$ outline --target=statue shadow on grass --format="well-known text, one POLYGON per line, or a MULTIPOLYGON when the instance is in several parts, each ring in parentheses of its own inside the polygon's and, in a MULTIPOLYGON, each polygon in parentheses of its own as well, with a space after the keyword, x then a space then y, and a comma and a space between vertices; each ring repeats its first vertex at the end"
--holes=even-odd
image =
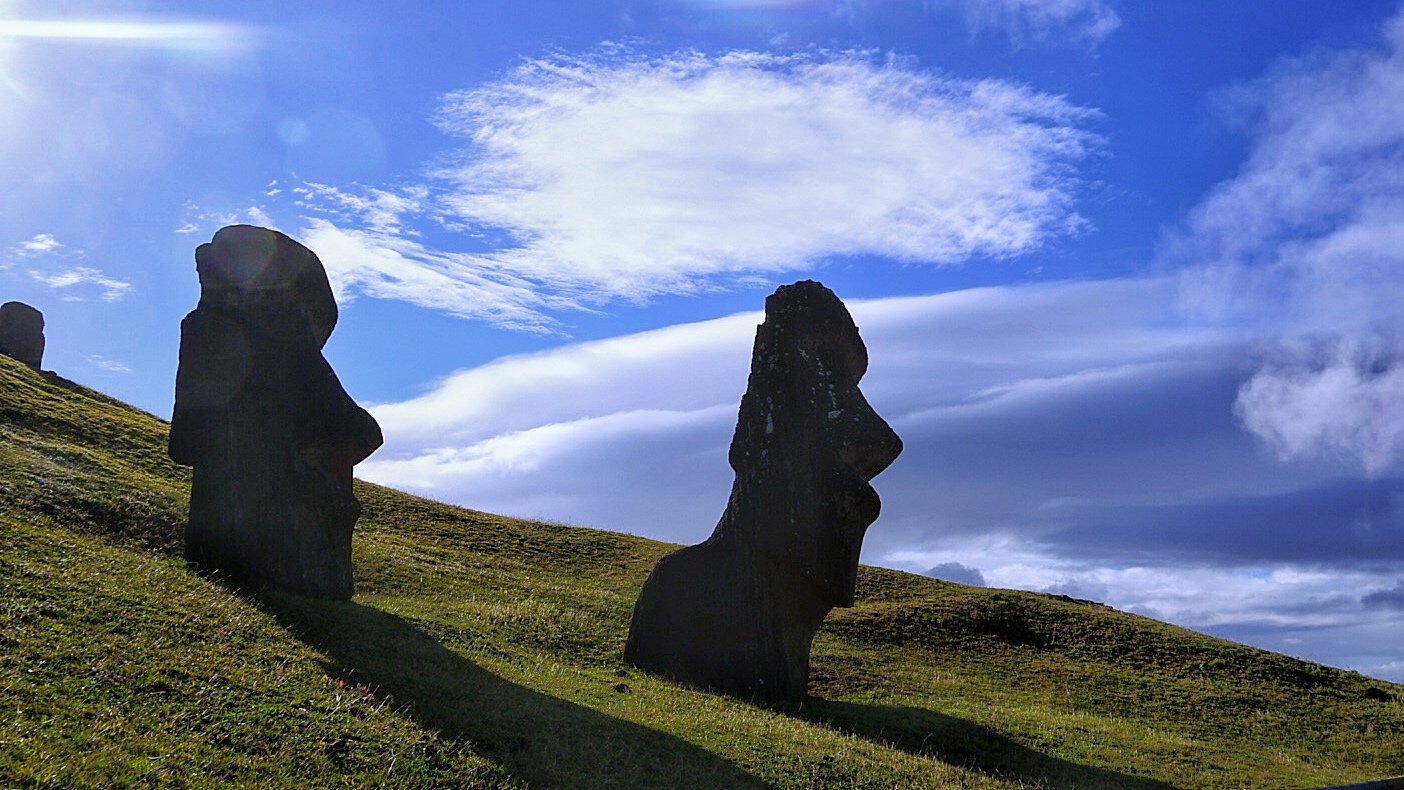
POLYGON ((408 620, 361 604, 313 600, 260 591, 256 603, 298 639, 329 658, 329 673, 393 698, 393 707, 422 725, 496 763, 534 787, 583 790, 609 786, 767 788, 771 786, 732 763, 681 739, 509 682, 452 651, 408 620))
POLYGON ((915 755, 932 759, 1006 781, 1018 781, 1020 785, 1049 790, 1102 788, 1122 790, 1176 790, 1173 786, 1159 781, 1082 765, 1043 754, 982 725, 921 708, 900 706, 868 705, 811 698, 785 712, 794 717, 827 726, 835 730, 915 755))

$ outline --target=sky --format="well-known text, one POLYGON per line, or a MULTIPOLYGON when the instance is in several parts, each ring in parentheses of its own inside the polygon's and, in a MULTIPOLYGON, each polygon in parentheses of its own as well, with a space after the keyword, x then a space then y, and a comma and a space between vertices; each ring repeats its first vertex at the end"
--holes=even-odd
POLYGON ((180 321, 199 299, 192 252, 225 223, 278 227, 313 249, 326 267, 342 311, 325 353, 348 391, 380 421, 387 443, 356 470, 362 478, 472 508, 691 543, 706 539, 724 507, 733 474, 725 461, 764 297, 783 283, 817 278, 846 301, 870 350, 864 394, 904 439, 904 454, 875 481, 884 512, 867 532, 863 561, 966 583, 1069 594, 1261 647, 1404 683, 1404 12, 1395 0, 1179 0, 575 0, 385 3, 366 0, 0 0, 0 299, 31 303, 47 317, 45 368, 168 418, 172 407, 180 321))

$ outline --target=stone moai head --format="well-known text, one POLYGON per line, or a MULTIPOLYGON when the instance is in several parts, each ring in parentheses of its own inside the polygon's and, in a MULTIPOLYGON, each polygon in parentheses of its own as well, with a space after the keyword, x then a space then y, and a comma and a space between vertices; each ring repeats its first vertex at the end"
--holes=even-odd
POLYGON ((324 269, 312 251, 280 232, 247 225, 227 226, 195 251, 201 288, 200 303, 183 321, 169 452, 174 462, 194 466, 185 552, 191 567, 229 579, 239 585, 270 586, 308 596, 346 600, 354 594, 350 540, 360 510, 353 491, 352 468, 383 443, 375 419, 350 398, 321 352, 337 321, 337 307, 324 269))
POLYGON ((0 305, 0 353, 13 358, 36 370, 40 369, 45 345, 43 316, 40 311, 22 302, 12 301, 0 305))
POLYGON ((738 476, 728 516, 718 530, 762 551, 777 565, 811 585, 828 607, 853 605, 857 567, 865 530, 879 516, 880 499, 868 481, 890 465, 903 448, 898 436, 868 403, 857 386, 867 367, 867 350, 847 309, 831 290, 812 280, 780 287, 766 302, 765 321, 757 330, 747 391, 743 397, 728 460, 738 476))
POLYGON ((281 232, 250 225, 232 225, 220 229, 209 243, 200 245, 196 251, 196 265, 201 287, 200 307, 232 309, 251 314, 258 323, 274 332, 304 320, 312 332, 317 348, 322 348, 336 325, 338 310, 325 270, 310 250, 281 232))
POLYGON ((781 287, 766 300, 765 321, 757 330, 748 385, 728 457, 736 476, 728 504, 711 538, 661 558, 644 584, 634 609, 623 659, 638 667, 702 689, 749 698, 800 700, 806 696, 812 640, 831 608, 853 605, 859 556, 866 529, 878 516, 881 502, 868 481, 888 466, 902 450, 900 439, 866 401, 858 386, 867 366, 867 352, 849 313, 839 299, 819 282, 805 281, 781 287))

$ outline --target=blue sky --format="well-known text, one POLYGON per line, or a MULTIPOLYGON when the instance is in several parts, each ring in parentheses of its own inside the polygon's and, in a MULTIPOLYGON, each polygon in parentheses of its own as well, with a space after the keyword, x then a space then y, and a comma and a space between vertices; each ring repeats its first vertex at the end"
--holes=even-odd
POLYGON ((1404 682, 1404 16, 1395 0, 1153 3, 1124 0, 677 0, 447 3, 0 1, 0 297, 36 305, 48 320, 45 367, 167 417, 172 406, 179 320, 199 299, 192 250, 231 221, 277 226, 308 244, 326 264, 343 311, 326 353, 350 392, 377 415, 388 442, 357 470, 362 477, 475 508, 696 543, 710 533, 731 484, 725 457, 763 298, 780 283, 819 278, 848 302, 871 351, 864 393, 905 439, 906 452, 876 482, 885 511, 868 533, 864 561, 963 581, 1072 594, 1279 651, 1404 682))

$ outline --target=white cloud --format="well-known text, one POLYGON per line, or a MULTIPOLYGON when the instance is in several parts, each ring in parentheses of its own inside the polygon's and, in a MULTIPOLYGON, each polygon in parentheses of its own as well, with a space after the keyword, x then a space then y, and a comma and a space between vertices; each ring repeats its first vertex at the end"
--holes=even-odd
POLYGON ((301 232, 302 241, 323 261, 339 302, 345 303, 360 293, 376 298, 399 300, 462 317, 481 319, 508 328, 543 331, 554 324, 543 312, 544 308, 564 309, 577 307, 575 301, 539 294, 533 284, 505 272, 483 265, 484 261, 472 255, 441 252, 404 237, 375 230, 343 229, 324 219, 311 218, 301 232))
MULTIPOLYGON (((1006 34, 1018 44, 1027 39, 1069 38, 1099 43, 1120 25, 1120 18, 1105 0, 924 0, 922 8, 941 7, 951 8, 963 14, 972 30, 994 29, 1006 34)), ((815 0, 683 0, 689 4, 700 9, 726 12, 739 9, 793 9, 798 11, 813 10, 815 0)), ((876 4, 873 0, 839 0, 828 4, 830 13, 851 14, 876 4)))
POLYGON ((1245 426, 1285 458, 1328 456, 1354 457, 1369 473, 1378 473, 1404 456, 1404 429, 1389 406, 1404 389, 1404 312, 1404 142, 1404 14, 1385 25, 1383 47, 1283 62, 1258 81, 1235 88, 1227 97, 1255 138, 1251 155, 1235 177, 1218 185, 1193 211, 1185 228, 1166 241, 1163 259, 1189 265, 1184 278, 1186 302, 1206 314, 1277 327, 1283 338, 1270 363, 1243 387, 1236 408, 1245 426))
POLYGON ((1265 77, 1226 92, 1224 104, 1236 112, 1255 138, 1252 152, 1237 176, 1216 186, 1193 211, 1186 229, 1170 239, 1164 257, 1190 263, 1210 262, 1231 267, 1272 267, 1252 285, 1286 277, 1300 299, 1310 300, 1313 288, 1332 276, 1378 281, 1381 255, 1396 261, 1399 227, 1404 218, 1404 131, 1404 17, 1395 17, 1388 24, 1382 51, 1356 51, 1281 63, 1265 77))
POLYGON ((1113 567, 1063 557, 1032 541, 999 534, 952 541, 939 550, 896 550, 880 558, 883 564, 915 571, 929 567, 962 566, 951 557, 979 566, 989 586, 1041 591, 1098 601, 1128 611, 1330 665, 1345 667, 1397 682, 1404 680, 1404 663, 1395 635, 1404 627, 1404 610, 1363 606, 1359 592, 1393 584, 1397 579, 1397 569, 1328 569, 1288 565, 1199 565, 1175 563, 1113 567))
MULTIPOLYGON (((863 393, 905 440, 904 454, 873 483, 883 498, 883 515, 867 533, 864 560, 924 573, 933 568, 977 570, 988 585, 1068 593, 1362 671, 1381 664, 1361 651, 1392 656, 1380 640, 1345 639, 1367 625, 1390 628, 1404 614, 1362 604, 1363 594, 1391 586, 1404 559, 1397 536, 1404 513, 1383 511, 1376 526, 1363 522, 1360 493, 1346 489, 1332 504, 1313 510, 1296 504, 1342 474, 1341 465, 1281 465, 1261 454, 1233 419, 1232 407, 1252 345, 1236 330, 1197 328, 1176 311, 1177 281, 1170 278, 1017 286, 849 303, 871 355, 863 393), (1294 636, 1311 628, 1339 639, 1326 648, 1309 638, 1298 648, 1255 628, 1270 621, 1294 636)), ((733 473, 726 461, 759 311, 501 359, 448 377, 419 398, 371 407, 387 438, 387 445, 357 469, 358 475, 468 507, 625 531, 690 544, 706 538, 724 508, 733 473)), ((1393 484, 1383 480, 1373 491, 1389 502, 1393 484)))
MULTIPOLYGON (((451 375, 419 398, 372 407, 388 443, 359 470, 367 478, 478 508, 600 524, 663 538, 698 537, 710 529, 731 481, 724 457, 747 374, 759 311, 506 358, 451 375), (660 525, 642 514, 667 501, 698 502, 697 510, 674 506, 674 517, 660 525), (548 503, 570 500, 573 509, 553 511, 548 503)), ((1024 430, 1053 404, 1069 403, 1074 419, 1056 410, 1051 420, 1075 419, 1122 426, 1087 414, 1087 403, 1124 396, 1152 410, 1161 404, 1142 395, 1195 371, 1230 342, 1217 332, 1178 325, 1173 321, 1174 280, 1124 281, 983 289, 938 295, 850 303, 873 359, 862 388, 870 401, 909 441, 907 456, 884 475, 884 497, 897 508, 887 520, 895 536, 938 529, 949 515, 950 498, 931 496, 930 448, 993 445, 992 441, 959 436, 958 426, 977 425, 976 431, 1024 430)), ((1006 506, 1035 508, 1050 487, 1088 485, 1096 476, 1084 464, 1064 463, 1051 475, 1033 452, 1027 476, 1009 467, 983 481, 961 481, 972 528, 985 528, 1006 506), (1002 481, 1026 489, 1020 496, 988 492, 1002 481)), ((1192 462, 1200 471, 1192 486, 1181 463, 1156 458, 1129 430, 1107 466, 1132 480, 1095 489, 1139 490, 1141 479, 1131 462, 1158 463, 1167 470, 1155 492, 1194 493, 1223 483, 1223 468, 1200 456, 1192 462)), ((1111 441, 1105 427, 1081 437, 1082 452, 1093 456, 1111 441)), ((1222 425, 1232 432, 1230 389, 1218 405, 1222 425)), ((963 466, 986 473, 981 463, 968 458, 963 466)), ((1173 422, 1149 415, 1148 423, 1173 422)))
POLYGON ((678 425, 700 421, 715 422, 717 407, 689 412, 638 410, 547 424, 525 430, 513 431, 482 440, 465 447, 438 448, 400 463, 388 462, 373 463, 366 469, 371 474, 380 473, 379 482, 430 490, 438 488, 440 481, 452 481, 487 472, 531 473, 540 469, 551 455, 565 445, 579 442, 583 437, 593 441, 602 436, 607 440, 621 431, 667 431, 678 425))
MULTIPOLYGON (((874 361, 862 387, 890 420, 916 420, 931 409, 983 403, 1045 378, 1111 369, 1132 359, 1147 363, 1175 359, 1222 340, 1215 331, 1170 325, 1162 319, 1173 309, 1174 281, 1161 279, 989 288, 936 295, 850 302, 874 361)), ((601 340, 570 344, 549 351, 506 357, 447 377, 422 396, 372 409, 387 434, 387 445, 376 458, 396 458, 437 442, 463 447, 506 433, 614 414, 660 410, 683 413, 724 405, 734 410, 745 387, 752 341, 763 313, 757 311, 601 340)))
POLYGON ((1241 388, 1235 407, 1247 429, 1263 439, 1285 459, 1317 455, 1332 455, 1354 459, 1371 475, 1397 466, 1404 451, 1404 392, 1403 337, 1397 336, 1366 345, 1364 337, 1339 342, 1319 364, 1295 359, 1290 365, 1263 369, 1241 388))
POLYGON ((98 291, 97 298, 105 302, 119 301, 134 289, 130 283, 110 278, 98 269, 82 266, 78 266, 55 272, 48 272, 30 269, 29 274, 31 278, 51 288, 65 291, 64 301, 85 301, 89 298, 83 294, 94 290, 98 291))
POLYGON ((968 23, 975 30, 994 29, 1006 32, 1017 44, 1027 38, 1042 39, 1052 36, 1067 36, 1088 41, 1094 44, 1099 43, 1120 26, 1121 20, 1109 4, 1101 0, 941 0, 945 5, 958 7, 964 14, 968 23))
POLYGON ((425 187, 410 187, 398 192, 369 188, 358 194, 349 193, 326 184, 309 183, 292 189, 300 198, 300 204, 343 219, 358 222, 371 231, 390 235, 407 232, 402 226, 402 219, 407 215, 423 213, 429 209, 425 204, 430 193, 425 187))
MULTIPOLYGON (((101 301, 110 302, 119 301, 132 291, 133 287, 130 283, 111 278, 98 269, 86 266, 70 266, 56 270, 28 269, 28 275, 34 280, 54 289, 65 291, 64 301, 86 301, 92 293, 101 301)), ((52 234, 39 234, 11 248, 11 259, 81 259, 85 254, 80 250, 73 250, 57 240, 52 234)))
POLYGON ((507 357, 449 376, 424 395, 402 402, 371 407, 388 440, 376 458, 385 460, 413 457, 427 447, 467 447, 517 432, 622 414, 693 413, 721 404, 737 405, 745 387, 751 342, 762 314, 756 312, 607 339, 566 345, 549 351, 507 357))
POLYGON ((59 242, 50 234, 39 234, 26 241, 21 243, 11 250, 16 256, 29 257, 48 254, 57 252, 66 246, 59 242))
POLYGON ((260 226, 270 228, 276 228, 275 221, 263 207, 254 205, 245 210, 250 223, 260 226))
POLYGON ((105 372, 111 373, 128 374, 133 372, 132 368, 121 362, 103 357, 99 355, 86 355, 84 358, 87 362, 96 368, 105 372))
MULTIPOLYGON (((1176 285, 1173 280, 1124 281, 981 289, 937 295, 852 302, 850 306, 868 344, 873 362, 862 387, 873 405, 892 422, 920 430, 952 411, 999 407, 1022 408, 1071 392, 1074 398, 1088 386, 1118 387, 1146 377, 1141 368, 1171 367, 1226 342, 1218 332, 1170 324, 1176 285)), ((503 469, 518 466, 525 443, 539 451, 546 437, 574 442, 615 421, 656 421, 659 415, 709 415, 716 428, 709 451, 726 446, 747 375, 751 346, 760 311, 504 358, 451 375, 417 398, 371 407, 388 440, 363 471, 370 479, 401 483, 432 478, 437 497, 452 492, 464 459, 482 459, 501 452, 503 469)), ((613 470, 599 466, 593 473, 607 477, 613 470)))
POLYGON ((977 256, 1008 257, 1033 251, 1052 237, 1077 232, 1084 224, 1071 206, 1076 183, 1069 166, 1097 142, 1078 126, 1093 113, 1009 82, 953 80, 918 71, 905 62, 856 53, 783 57, 741 52, 716 57, 687 53, 652 60, 615 50, 595 57, 530 61, 499 82, 446 96, 438 120, 443 129, 471 141, 452 165, 439 168, 436 182, 396 192, 371 190, 355 195, 317 185, 300 191, 303 206, 317 217, 316 232, 356 238, 367 251, 345 288, 517 326, 540 326, 550 322, 529 313, 724 287, 742 278, 809 269, 828 255, 873 254, 912 262, 953 263, 977 256), (470 250, 446 253, 421 239, 408 240, 400 219, 412 214, 429 216, 470 250), (434 294, 446 283, 457 283, 447 303, 434 294))
POLYGON ((250 27, 231 23, 187 21, 147 17, 143 18, 37 19, 0 19, 0 42, 9 41, 33 42, 51 40, 97 44, 111 44, 195 51, 225 52, 249 46, 258 37, 258 31, 250 27))
POLYGON ((986 586, 986 581, 980 570, 954 561, 946 561, 933 566, 924 571, 922 575, 953 582, 975 586, 986 586))
POLYGON ((1366 321, 1391 312, 1401 294, 1399 234, 1404 230, 1404 154, 1404 57, 1397 41, 1388 55, 1346 54, 1316 72, 1301 64, 1237 91, 1238 102, 1258 114, 1254 151, 1237 176, 1215 187, 1191 213, 1187 229, 1168 238, 1162 259, 1209 269, 1191 268, 1191 295, 1205 307, 1252 311, 1277 302, 1291 308, 1293 320, 1329 326, 1366 321))
POLYGON ((504 513, 618 529, 627 522, 637 531, 693 541, 707 536, 725 500, 714 495, 731 484, 724 448, 737 412, 733 404, 688 411, 658 409, 625 411, 546 424, 525 430, 509 431, 461 446, 442 446, 398 460, 380 460, 379 454, 358 467, 358 475, 381 484, 504 513), (651 487, 656 491, 640 496, 638 490, 651 487))
POLYGON ((256 203, 240 208, 230 209, 208 210, 194 203, 187 203, 184 207, 186 216, 181 226, 172 231, 180 235, 200 234, 212 236, 219 228, 234 224, 252 224, 276 230, 284 230, 267 206, 256 203))
POLYGON ((717 58, 688 54, 660 60, 533 61, 519 68, 510 80, 448 97, 439 120, 446 130, 473 138, 475 159, 445 174, 458 185, 446 202, 465 221, 512 230, 524 248, 500 253, 515 269, 549 282, 558 279, 632 297, 689 284, 693 277, 739 270, 776 271, 795 268, 826 254, 875 253, 903 259, 948 262, 976 254, 1005 255, 1024 253, 1076 221, 1068 210, 1070 184, 1057 165, 1082 154, 1089 138, 1072 126, 1088 112, 1009 83, 946 80, 853 54, 818 60, 737 53, 717 58))

